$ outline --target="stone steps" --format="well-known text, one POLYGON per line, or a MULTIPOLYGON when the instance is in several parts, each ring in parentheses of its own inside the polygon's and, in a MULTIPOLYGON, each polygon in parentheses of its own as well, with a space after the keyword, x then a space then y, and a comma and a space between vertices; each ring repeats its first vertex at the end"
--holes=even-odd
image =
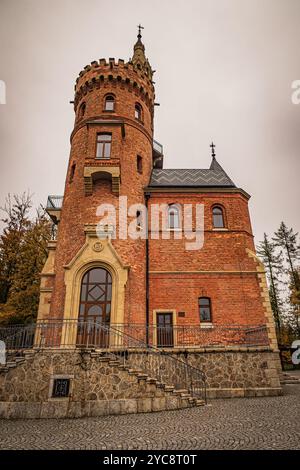
POLYGON ((293 375, 288 373, 283 372, 282 377, 281 384, 300 384, 300 377, 298 376, 293 375))
MULTIPOLYGON (((148 395, 146 396, 153 396, 152 400, 154 403, 152 411, 159 411, 160 409, 164 409, 160 402, 164 403, 164 400, 171 400, 172 405, 169 409, 188 408, 186 407, 202 406, 205 404, 203 400, 195 397, 186 389, 176 389, 174 385, 169 385, 146 373, 141 369, 124 364, 122 360, 108 356, 104 356, 103 352, 89 351, 90 356, 100 362, 113 368, 117 368, 122 371, 127 372, 127 374, 136 378, 138 383, 142 384, 145 383, 145 391, 148 395)), ((25 351, 23 355, 12 358, 4 365, 0 366, 0 373, 6 373, 28 360, 32 359, 36 353, 36 351, 25 351)))

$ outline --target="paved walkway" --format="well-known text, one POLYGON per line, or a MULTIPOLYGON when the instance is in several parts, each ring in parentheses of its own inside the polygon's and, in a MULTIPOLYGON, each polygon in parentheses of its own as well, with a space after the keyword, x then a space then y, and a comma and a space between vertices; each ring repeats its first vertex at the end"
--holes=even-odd
POLYGON ((0 449, 147 449, 152 450, 167 449, 171 450, 200 449, 300 449, 300 385, 286 385, 285 395, 280 397, 243 399, 213 400, 210 406, 166 412, 81 419, 49 420, 0 420, 0 449))

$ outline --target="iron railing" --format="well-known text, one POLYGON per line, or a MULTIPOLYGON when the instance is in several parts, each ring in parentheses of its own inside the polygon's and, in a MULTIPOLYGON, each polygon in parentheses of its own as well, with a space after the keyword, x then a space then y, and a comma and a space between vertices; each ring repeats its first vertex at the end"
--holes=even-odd
POLYGON ((8 349, 26 349, 35 345, 41 347, 69 347, 75 345, 79 347, 116 348, 131 349, 134 340, 146 343, 146 338, 148 338, 147 346, 161 348, 186 348, 212 347, 216 348, 225 346, 232 347, 246 347, 269 346, 268 332, 265 325, 217 325, 205 328, 198 325, 191 325, 164 327, 153 325, 148 326, 140 324, 119 324, 103 325, 94 319, 84 321, 69 319, 71 320, 46 320, 27 325, 14 325, 0 328, 0 340, 6 340, 8 349), (118 332, 117 336, 114 331, 118 332))
POLYGON ((160 382, 173 387, 178 390, 187 390, 193 397, 206 400, 206 380, 205 375, 201 370, 182 359, 157 347, 151 346, 141 339, 127 334, 124 330, 124 324, 118 327, 97 322, 72 320, 58 321, 52 319, 23 327, 18 330, 14 327, 14 333, 4 338, 7 350, 17 352, 30 348, 42 349, 55 348, 72 348, 77 347, 87 349, 101 349, 102 354, 107 355, 115 359, 121 360, 124 366, 128 366, 160 382))
POLYGON ((49 195, 47 201, 46 209, 53 209, 60 210, 62 207, 63 200, 63 196, 57 195, 49 195))

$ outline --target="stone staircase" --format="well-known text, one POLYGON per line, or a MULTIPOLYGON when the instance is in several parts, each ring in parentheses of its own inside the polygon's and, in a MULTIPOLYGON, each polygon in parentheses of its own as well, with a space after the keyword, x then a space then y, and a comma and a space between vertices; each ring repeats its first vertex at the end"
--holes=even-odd
POLYGON ((102 352, 91 352, 90 354, 92 358, 97 358, 101 362, 105 362, 109 365, 118 367, 119 370, 127 371, 129 375, 136 377, 139 383, 144 382, 148 386, 152 386, 152 390, 155 394, 156 390, 162 391, 164 396, 171 396, 175 397, 179 399, 179 407, 182 408, 196 406, 201 406, 205 405, 205 401, 192 396, 187 389, 175 389, 174 385, 169 385, 160 381, 154 377, 150 377, 149 374, 145 373, 140 369, 136 368, 133 368, 130 366, 122 364, 121 360, 102 355, 102 352))
POLYGON ((37 352, 33 350, 29 350, 21 353, 12 354, 8 354, 6 364, 0 364, 0 374, 6 373, 10 370, 13 369, 19 365, 24 363, 27 359, 33 358, 33 357, 36 353, 37 352))
POLYGON ((283 372, 282 374, 281 383, 282 385, 295 384, 300 384, 300 374, 298 375, 293 375, 293 373, 287 372, 283 372))
MULTIPOLYGON (((134 379, 131 383, 138 385, 138 393, 136 397, 138 404, 135 412, 146 412, 178 409, 201 406, 205 405, 204 400, 194 396, 186 389, 177 389, 172 385, 163 382, 152 376, 140 369, 131 365, 127 365, 125 361, 121 358, 120 359, 112 354, 106 354, 99 350, 85 350, 81 352, 85 358, 81 364, 84 369, 88 365, 89 361, 96 363, 101 367, 108 367, 114 375, 119 373, 127 375, 134 379)), ((39 351, 35 350, 27 350, 20 353, 9 355, 6 365, 0 365, 0 378, 8 374, 10 376, 18 366, 29 367, 32 361, 39 361, 39 354, 43 354, 43 350, 39 351)), ((113 410, 113 402, 110 406, 110 410, 109 414, 118 414, 118 412, 113 410)), ((120 411, 121 414, 128 411, 120 411)), ((47 354, 52 354, 49 350, 47 354)), ((45 417, 53 417, 51 415, 45 417)))

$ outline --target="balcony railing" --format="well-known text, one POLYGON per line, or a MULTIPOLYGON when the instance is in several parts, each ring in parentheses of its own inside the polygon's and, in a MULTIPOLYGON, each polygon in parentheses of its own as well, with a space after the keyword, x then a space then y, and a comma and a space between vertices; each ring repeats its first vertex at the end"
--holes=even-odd
POLYGON ((62 208, 63 196, 53 195, 49 195, 47 201, 46 209, 52 209, 59 210, 62 208))
POLYGON ((148 337, 148 347, 183 349, 193 348, 254 347, 269 347, 269 342, 267 329, 265 325, 216 325, 209 328, 203 328, 197 325, 191 325, 167 327, 161 327, 152 325, 148 326, 137 324, 101 324, 95 320, 81 321, 75 319, 62 321, 56 320, 47 320, 28 325, 22 325, 0 328, 0 340, 5 340, 7 350, 20 350, 34 347, 41 348, 68 348, 72 347, 87 348, 119 349, 126 350, 141 348, 146 344, 146 338, 148 337))
POLYGON ((160 143, 155 140, 153 140, 153 150, 158 153, 162 155, 163 155, 163 147, 160 143))

